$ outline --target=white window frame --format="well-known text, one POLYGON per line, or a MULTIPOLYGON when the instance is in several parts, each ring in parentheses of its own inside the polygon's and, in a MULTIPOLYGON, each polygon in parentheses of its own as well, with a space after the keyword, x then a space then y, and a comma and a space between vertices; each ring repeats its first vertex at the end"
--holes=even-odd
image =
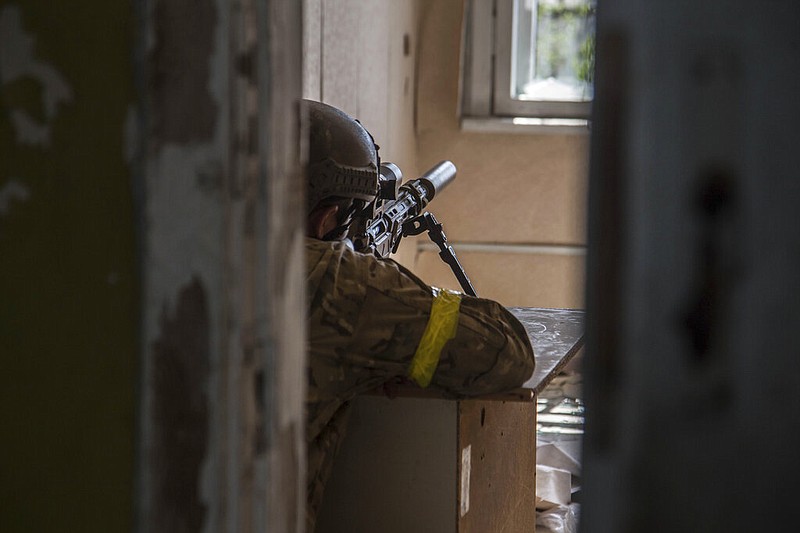
POLYGON ((462 126, 471 129, 493 129, 486 126, 485 119, 502 119, 513 124, 545 126, 587 129, 591 111, 591 102, 575 102, 531 100, 518 100, 511 97, 511 73, 513 56, 512 49, 515 36, 514 19, 514 0, 466 0, 465 22, 463 39, 462 104, 462 126))

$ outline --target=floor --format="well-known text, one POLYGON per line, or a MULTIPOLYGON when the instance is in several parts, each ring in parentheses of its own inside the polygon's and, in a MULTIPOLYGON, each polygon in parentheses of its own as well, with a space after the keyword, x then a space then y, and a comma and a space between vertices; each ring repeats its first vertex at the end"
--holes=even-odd
MULTIPOLYGON (((580 470, 584 415, 584 407, 582 399, 582 377, 580 372, 570 371, 557 376, 539 396, 537 404, 537 448, 551 444, 578 463, 571 466, 571 493, 568 505, 558 505, 545 510, 539 510, 537 505, 537 533, 573 533, 577 531, 580 506, 580 470)), ((543 461, 536 460, 538 464, 566 469, 565 463, 547 465, 548 458, 542 453, 543 461)))

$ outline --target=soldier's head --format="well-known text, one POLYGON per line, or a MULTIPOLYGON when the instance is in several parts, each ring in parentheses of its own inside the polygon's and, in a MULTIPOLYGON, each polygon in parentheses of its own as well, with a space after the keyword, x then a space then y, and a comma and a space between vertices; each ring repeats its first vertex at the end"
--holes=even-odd
POLYGON ((353 215, 374 199, 378 192, 379 172, 378 148, 368 131, 356 120, 338 109, 319 102, 304 100, 309 120, 309 147, 307 201, 307 228, 309 236, 325 240, 341 239, 345 236, 353 215))

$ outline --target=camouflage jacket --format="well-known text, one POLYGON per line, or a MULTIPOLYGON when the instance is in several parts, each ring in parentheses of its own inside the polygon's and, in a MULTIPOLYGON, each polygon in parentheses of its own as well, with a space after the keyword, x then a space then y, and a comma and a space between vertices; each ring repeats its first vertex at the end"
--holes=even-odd
MULTIPOLYGON (((306 242, 309 354, 307 405, 309 532, 313 530, 313 521, 334 456, 343 435, 347 414, 347 402, 358 394, 376 388, 394 378, 407 376, 409 367, 428 323, 436 290, 394 261, 354 252, 345 243, 324 241, 308 238, 306 242)), ((430 385, 456 394, 475 395, 505 390, 520 386, 531 376, 534 366, 533 351, 526 333, 519 321, 498 303, 490 300, 462 295, 454 337, 445 343, 430 385)))

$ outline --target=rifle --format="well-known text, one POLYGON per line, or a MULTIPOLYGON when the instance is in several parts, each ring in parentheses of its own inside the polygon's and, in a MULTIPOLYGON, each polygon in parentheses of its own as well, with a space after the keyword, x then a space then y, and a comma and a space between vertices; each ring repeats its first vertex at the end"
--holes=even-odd
POLYGON ((455 179, 457 167, 450 161, 442 161, 414 180, 402 185, 402 172, 394 163, 382 163, 380 168, 378 197, 365 208, 362 216, 355 219, 351 227, 349 236, 355 250, 364 253, 371 253, 384 258, 396 252, 402 238, 427 232, 429 237, 440 249, 439 256, 452 270, 466 294, 476 297, 476 292, 458 260, 452 247, 448 245, 442 226, 431 213, 423 210, 435 196, 455 179))

